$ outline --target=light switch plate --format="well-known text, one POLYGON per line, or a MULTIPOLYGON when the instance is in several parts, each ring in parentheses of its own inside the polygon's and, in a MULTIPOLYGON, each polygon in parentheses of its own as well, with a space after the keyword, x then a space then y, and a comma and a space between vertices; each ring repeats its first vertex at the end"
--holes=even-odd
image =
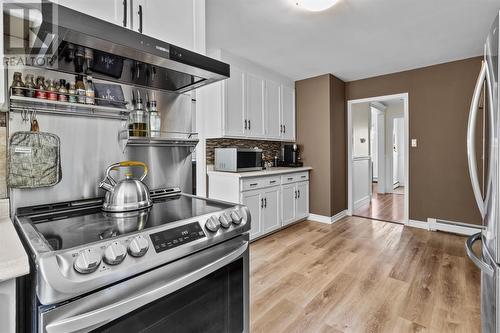
POLYGON ((411 147, 417 147, 417 139, 411 139, 411 147))

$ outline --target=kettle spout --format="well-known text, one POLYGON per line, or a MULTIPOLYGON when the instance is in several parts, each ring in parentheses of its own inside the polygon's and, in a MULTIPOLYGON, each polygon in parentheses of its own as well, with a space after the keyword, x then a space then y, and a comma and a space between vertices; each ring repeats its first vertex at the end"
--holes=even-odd
POLYGON ((99 185, 99 187, 109 192, 112 192, 114 187, 114 186, 111 185, 104 181, 101 181, 99 185))

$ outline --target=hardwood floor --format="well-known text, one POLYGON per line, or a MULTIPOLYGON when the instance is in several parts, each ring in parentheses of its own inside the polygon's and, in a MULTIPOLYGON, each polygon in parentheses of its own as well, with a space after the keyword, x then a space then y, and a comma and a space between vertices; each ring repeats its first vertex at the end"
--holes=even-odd
POLYGON ((396 193, 377 194, 377 184, 373 182, 373 194, 372 201, 354 210, 354 215, 364 217, 386 221, 398 222, 402 223, 404 220, 404 194, 396 193))
POLYGON ((464 246, 465 238, 445 233, 427 231, 379 221, 374 221, 356 217, 349 217, 332 225, 308 221, 302 222, 252 243, 250 249, 250 262, 251 332, 277 333, 282 332, 452 332, 480 332, 480 272, 466 257, 464 246))

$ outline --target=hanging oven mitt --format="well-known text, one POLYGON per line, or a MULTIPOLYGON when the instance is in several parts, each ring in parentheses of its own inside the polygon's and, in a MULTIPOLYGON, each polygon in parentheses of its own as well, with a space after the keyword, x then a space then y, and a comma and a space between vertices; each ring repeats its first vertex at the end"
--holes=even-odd
POLYGON ((7 179, 8 185, 12 188, 34 188, 52 186, 60 182, 62 175, 60 157, 60 140, 57 135, 49 133, 39 132, 39 126, 36 118, 31 120, 31 132, 23 131, 13 133, 9 140, 8 161, 8 174, 7 179))

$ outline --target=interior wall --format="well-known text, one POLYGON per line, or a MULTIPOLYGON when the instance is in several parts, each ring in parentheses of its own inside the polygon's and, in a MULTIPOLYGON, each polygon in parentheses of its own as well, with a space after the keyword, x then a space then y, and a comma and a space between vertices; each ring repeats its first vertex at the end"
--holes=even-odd
POLYGON ((333 216, 347 208, 346 155, 346 124, 345 83, 332 75, 327 74, 295 82, 296 90, 297 142, 302 147, 301 156, 304 164, 313 168, 310 174, 310 213, 325 216, 333 216))
POLYGON ((410 167, 409 201, 410 219, 425 221, 429 218, 435 218, 480 225, 481 219, 474 198, 468 172, 466 149, 466 129, 470 103, 474 87, 481 64, 481 56, 468 59, 355 81, 346 83, 346 98, 349 100, 409 92, 409 110, 410 138, 418 139, 418 146, 409 150, 410 167))

